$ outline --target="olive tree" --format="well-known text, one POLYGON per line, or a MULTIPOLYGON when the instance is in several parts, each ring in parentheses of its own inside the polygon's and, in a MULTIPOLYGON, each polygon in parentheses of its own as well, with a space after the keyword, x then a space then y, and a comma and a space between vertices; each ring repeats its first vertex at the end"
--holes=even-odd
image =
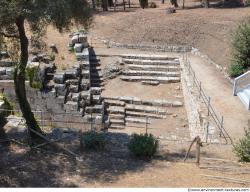
MULTIPOLYGON (((53 25, 61 32, 70 28, 74 24, 86 25, 90 21, 91 15, 90 7, 86 0, 0 0, 0 36, 1 44, 5 43, 7 45, 14 41, 18 42, 17 52, 18 60, 15 67, 14 78, 15 90, 17 99, 24 118, 25 118, 28 129, 31 129, 41 133, 42 132, 31 110, 31 108, 26 96, 25 85, 25 72, 28 59, 28 54, 29 40, 27 36, 27 30, 29 30, 29 34, 39 37, 43 36, 46 30, 46 26, 53 25)), ((35 133, 30 135, 32 138, 36 137, 35 133)))

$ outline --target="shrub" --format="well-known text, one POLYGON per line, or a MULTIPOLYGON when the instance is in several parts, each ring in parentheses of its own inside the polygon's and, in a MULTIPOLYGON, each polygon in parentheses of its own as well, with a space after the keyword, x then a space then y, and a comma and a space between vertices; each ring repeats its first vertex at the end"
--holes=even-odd
MULTIPOLYGON (((244 70, 250 67, 250 18, 248 18, 239 25, 237 29, 232 35, 233 38, 232 45, 233 50, 232 55, 232 63, 231 67, 233 72, 237 72, 241 74, 245 71, 244 70)), ((239 75, 236 73, 232 73, 232 75, 239 75)))
POLYGON ((232 64, 231 66, 230 64, 229 71, 229 75, 232 77, 236 77, 244 73, 244 69, 241 65, 237 64, 232 64))
POLYGON ((155 2, 150 2, 148 6, 151 8, 156 8, 157 6, 155 2))
POLYGON ((40 89, 42 88, 42 84, 40 79, 39 78, 39 74, 38 76, 39 71, 39 67, 27 67, 26 70, 26 75, 27 77, 25 78, 29 79, 30 85, 31 87, 36 89, 40 89))
POLYGON ((104 133, 101 133, 93 131, 89 131, 84 133, 83 132, 81 139, 81 146, 82 144, 81 148, 83 148, 91 150, 100 150, 104 149, 106 142, 105 136, 104 133))
POLYGON ((245 130, 245 136, 241 139, 239 141, 234 147, 234 151, 236 155, 240 158, 240 161, 246 162, 250 162, 250 121, 249 123, 248 130, 245 130))
POLYGON ((142 158, 150 158, 156 153, 158 146, 158 140, 151 134, 147 134, 147 133, 145 134, 133 134, 128 146, 129 151, 134 155, 137 157, 142 158))

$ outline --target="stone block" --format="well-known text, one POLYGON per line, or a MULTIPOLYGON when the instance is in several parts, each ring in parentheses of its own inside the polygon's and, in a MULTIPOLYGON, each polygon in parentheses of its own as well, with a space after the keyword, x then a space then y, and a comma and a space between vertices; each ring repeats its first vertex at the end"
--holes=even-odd
POLYGON ((80 97, 80 93, 72 93, 72 101, 77 102, 79 101, 80 97))
POLYGON ((82 70, 81 75, 82 73, 82 78, 87 79, 91 78, 90 77, 90 71, 88 70, 82 70))
POLYGON ((67 91, 67 88, 65 84, 55 84, 55 89, 58 97, 59 96, 62 95, 60 96, 65 96, 67 91))
POLYGON ((80 36, 76 35, 73 35, 72 39, 71 37, 71 42, 70 43, 74 45, 74 44, 79 43, 79 38, 78 37, 80 36))
POLYGON ((56 82, 54 83, 63 84, 64 83, 65 77, 65 73, 63 72, 59 73, 57 73, 55 74, 53 80, 56 82))
POLYGON ((65 78, 68 79, 73 78, 77 78, 79 75, 79 71, 77 69, 71 68, 73 69, 67 69, 65 72, 65 78))
POLYGON ((76 53, 81 53, 83 48, 83 45, 81 43, 77 43, 74 45, 74 49, 76 53))
POLYGON ((91 87, 90 89, 90 93, 93 95, 97 95, 101 94, 102 90, 102 88, 100 87, 91 87))
POLYGON ((10 77, 11 78, 15 77, 14 76, 14 68, 10 67, 11 68, 6 68, 6 75, 10 77))
POLYGON ((73 93, 77 93, 79 90, 79 86, 77 85, 70 85, 69 87, 69 91, 73 93))
POLYGON ((77 102, 69 101, 65 104, 64 103, 64 108, 66 111, 67 112, 72 112, 72 111, 76 112, 78 109, 78 103, 77 102))
POLYGON ((0 75, 6 75, 6 68, 0 67, 0 75))

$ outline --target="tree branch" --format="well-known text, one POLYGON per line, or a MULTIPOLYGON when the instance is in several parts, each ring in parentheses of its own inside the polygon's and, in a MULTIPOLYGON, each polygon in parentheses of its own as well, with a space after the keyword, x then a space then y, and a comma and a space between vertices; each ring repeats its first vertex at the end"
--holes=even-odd
POLYGON ((4 32, 0 32, 0 36, 1 35, 8 38, 19 38, 19 35, 15 34, 8 34, 4 32))

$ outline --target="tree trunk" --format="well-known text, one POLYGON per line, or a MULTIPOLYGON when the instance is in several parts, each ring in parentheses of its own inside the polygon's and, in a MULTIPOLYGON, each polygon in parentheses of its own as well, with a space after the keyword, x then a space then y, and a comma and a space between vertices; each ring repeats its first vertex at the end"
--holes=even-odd
MULTIPOLYGON (((36 120, 32 111, 29 103, 26 96, 25 81, 25 73, 26 67, 28 60, 28 39, 25 33, 24 22, 24 18, 20 15, 16 20, 16 25, 18 29, 20 42, 21 50, 20 60, 16 67, 14 75, 15 90, 16 94, 20 107, 23 116, 26 121, 26 122, 28 129, 32 129, 38 132, 42 133, 42 132, 36 120)), ((32 139, 33 138, 37 138, 38 136, 31 132, 29 132, 32 139)))
POLYGON ((102 0, 102 5, 103 11, 108 11, 108 0, 102 0))
POLYGON ((114 4, 113 0, 108 0, 108 5, 109 7, 113 7, 114 5, 114 4))

